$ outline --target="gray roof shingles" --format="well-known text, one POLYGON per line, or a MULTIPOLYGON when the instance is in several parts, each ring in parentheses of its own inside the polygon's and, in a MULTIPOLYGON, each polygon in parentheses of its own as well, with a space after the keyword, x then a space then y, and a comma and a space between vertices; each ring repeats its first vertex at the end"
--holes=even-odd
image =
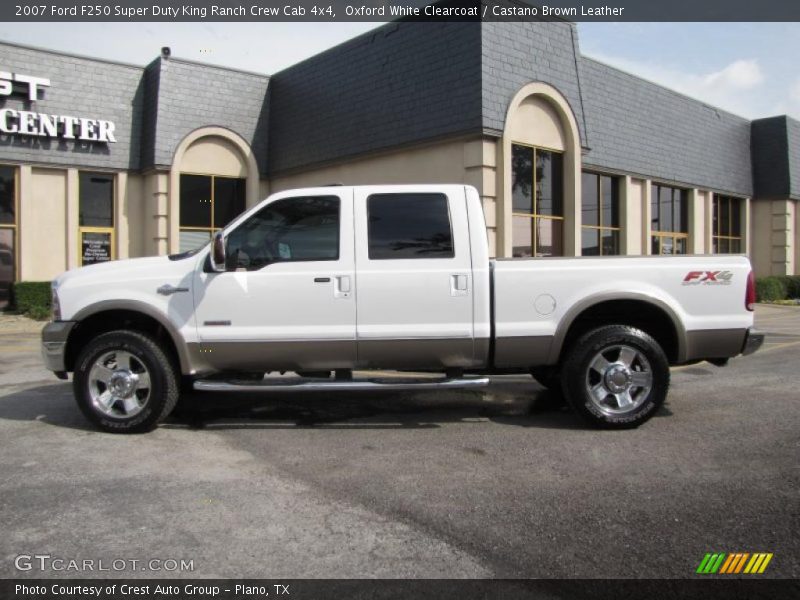
POLYGON ((591 150, 584 156, 584 165, 621 171, 688 185, 693 185, 746 196, 752 195, 752 177, 750 155, 750 121, 583 56, 580 61, 584 103, 591 150))

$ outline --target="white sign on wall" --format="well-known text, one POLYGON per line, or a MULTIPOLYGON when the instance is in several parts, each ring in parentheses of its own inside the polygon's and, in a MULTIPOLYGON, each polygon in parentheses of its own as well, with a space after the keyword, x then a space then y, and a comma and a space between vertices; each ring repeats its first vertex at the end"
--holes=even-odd
MULTIPOLYGON (((62 115, 57 115, 7 108, 1 108, 0 113, 0 133, 54 138, 73 139, 92 142, 115 143, 115 126, 112 121, 62 115)), ((0 70, 0 97, 15 94, 14 83, 20 84, 24 88, 29 101, 37 101, 39 88, 50 87, 50 79, 18 73, 12 73, 0 70)))

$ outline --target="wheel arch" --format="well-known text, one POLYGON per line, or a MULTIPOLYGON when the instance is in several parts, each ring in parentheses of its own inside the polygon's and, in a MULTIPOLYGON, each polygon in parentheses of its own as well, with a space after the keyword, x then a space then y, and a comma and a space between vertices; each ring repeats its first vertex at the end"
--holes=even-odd
POLYGON ((65 362, 68 371, 73 371, 76 359, 85 343, 96 335, 119 329, 130 329, 150 334, 164 344, 165 350, 178 364, 182 373, 190 373, 191 364, 180 334, 166 316, 147 304, 133 300, 101 301, 82 309, 71 319, 77 322, 67 340, 65 362))
POLYGON ((591 297, 573 306, 563 318, 556 332, 551 347, 549 359, 550 364, 559 363, 572 342, 590 329, 611 324, 627 325, 639 328, 653 337, 661 345, 671 364, 682 363, 686 354, 686 334, 680 318, 668 304, 660 299, 647 295, 630 292, 622 294, 616 293, 591 297))

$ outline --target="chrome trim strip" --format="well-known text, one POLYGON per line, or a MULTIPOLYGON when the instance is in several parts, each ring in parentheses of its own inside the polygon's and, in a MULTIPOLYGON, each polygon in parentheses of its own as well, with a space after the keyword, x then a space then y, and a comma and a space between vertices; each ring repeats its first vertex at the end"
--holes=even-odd
POLYGON ((250 383, 230 381, 199 380, 194 382, 194 389, 200 391, 229 392, 298 392, 333 391, 420 390, 430 390, 474 388, 487 386, 490 380, 486 377, 477 378, 416 380, 333 380, 322 382, 311 382, 299 381, 295 383, 250 383))

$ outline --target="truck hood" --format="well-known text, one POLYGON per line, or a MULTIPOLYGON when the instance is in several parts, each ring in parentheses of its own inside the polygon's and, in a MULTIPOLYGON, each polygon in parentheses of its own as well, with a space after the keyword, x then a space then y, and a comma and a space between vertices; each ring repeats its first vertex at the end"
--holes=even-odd
POLYGON ((58 276, 54 281, 59 288, 68 283, 83 283, 91 281, 104 282, 119 280, 124 280, 130 277, 137 277, 153 269, 160 270, 172 261, 167 257, 161 256, 103 262, 67 271, 58 276))
POLYGON ((107 262, 67 271, 54 280, 61 308, 62 319, 69 320, 79 313, 101 304, 105 306, 143 304, 168 314, 187 301, 191 304, 194 271, 202 252, 175 260, 165 256, 140 258, 107 262), (158 294, 158 289, 164 285, 180 288, 181 292, 171 295, 158 294))

